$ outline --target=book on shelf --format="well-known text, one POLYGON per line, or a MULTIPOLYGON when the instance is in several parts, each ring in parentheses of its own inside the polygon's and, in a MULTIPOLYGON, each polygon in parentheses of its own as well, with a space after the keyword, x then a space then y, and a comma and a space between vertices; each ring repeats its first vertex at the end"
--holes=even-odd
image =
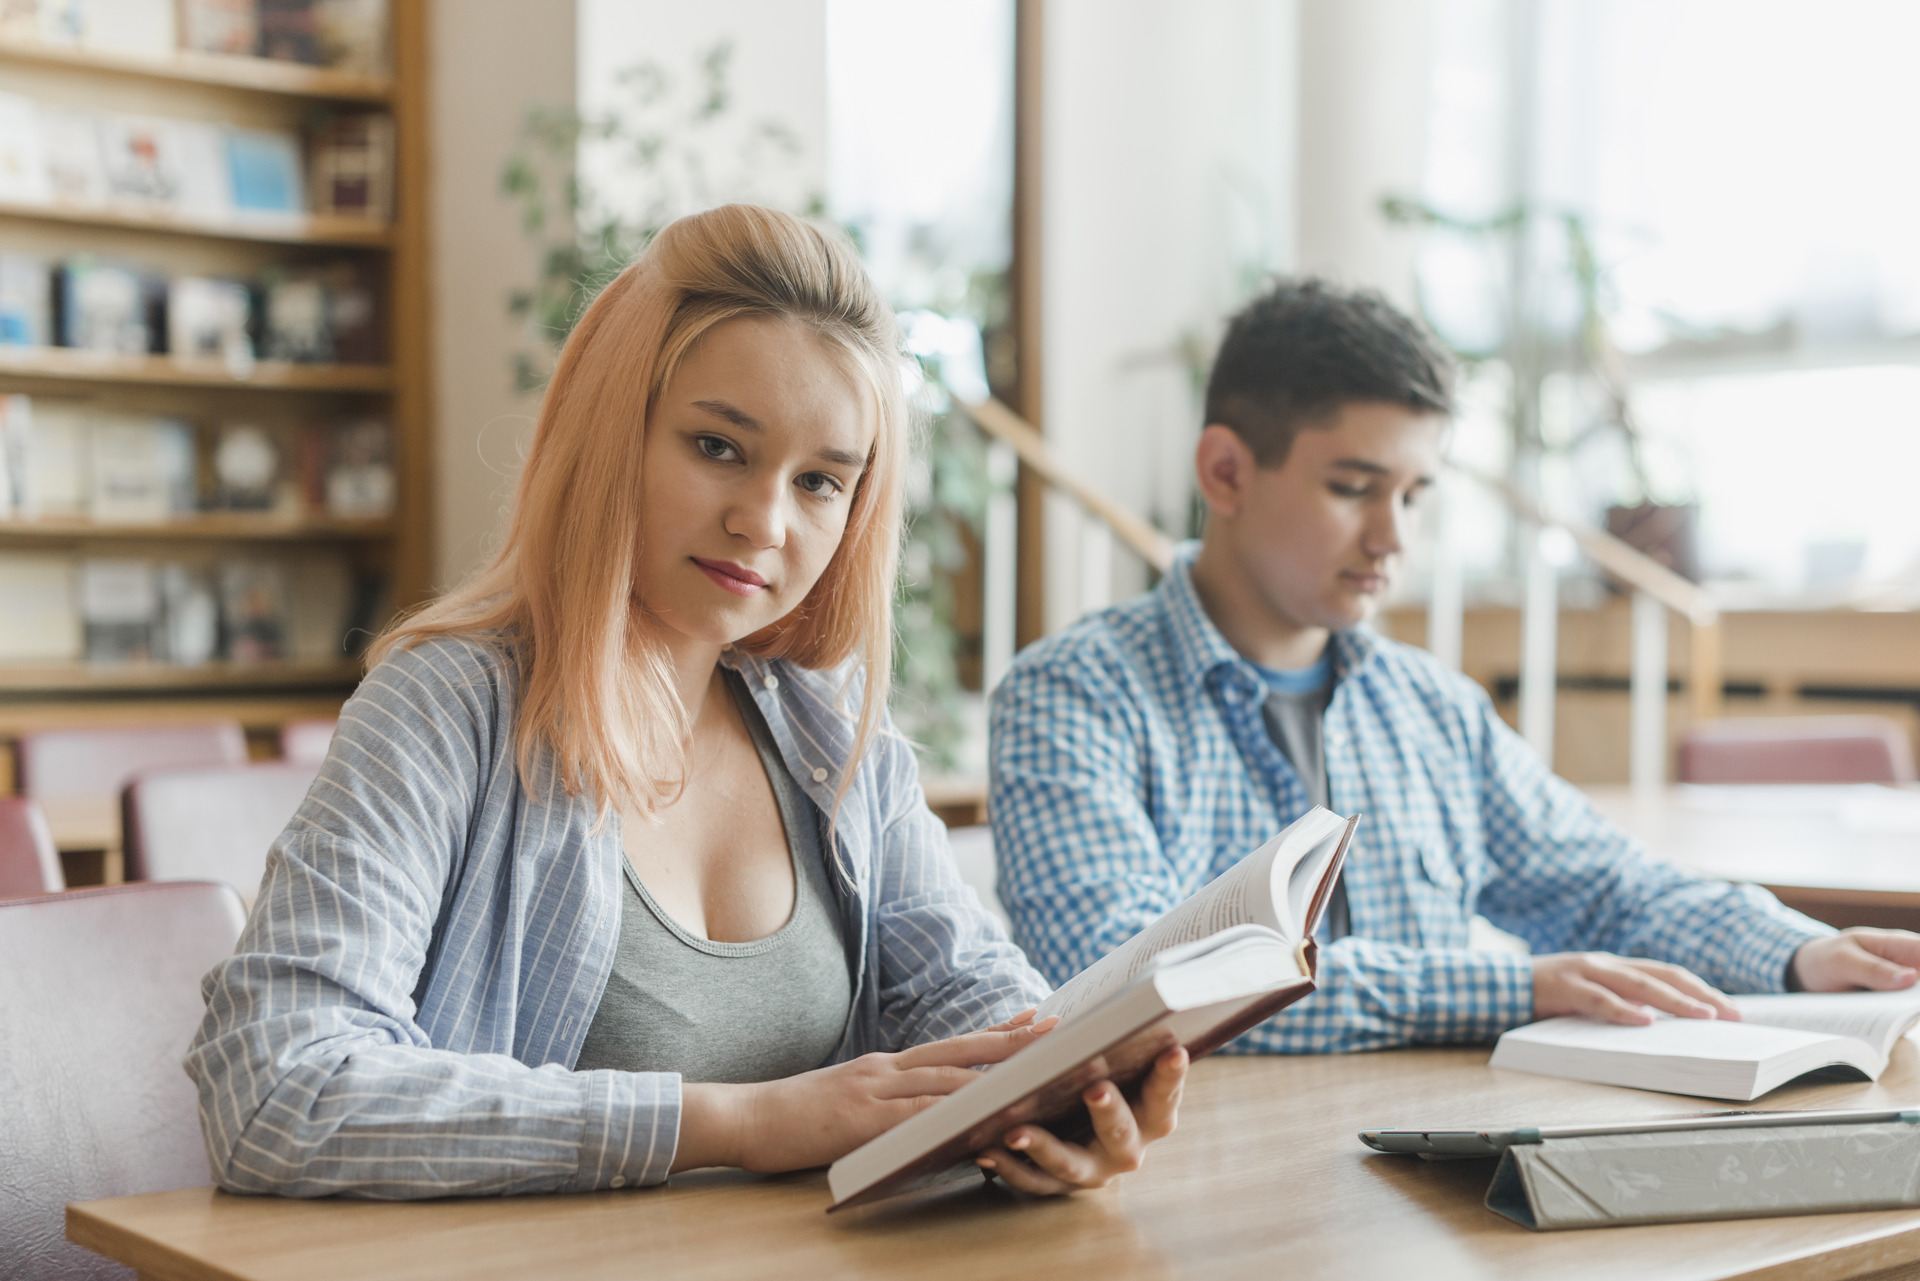
POLYGON ((195 666, 212 661, 219 653, 220 625, 219 608, 211 577, 200 567, 170 562, 160 568, 159 585, 161 623, 157 658, 180 665, 195 666))
POLYGON ((336 551, 320 550, 289 556, 285 566, 287 589, 287 657, 302 662, 340 662, 347 657, 343 642, 352 619, 354 583, 345 557, 336 551))
POLYGON ((220 429, 212 460, 212 469, 216 487, 216 505, 219 509, 241 511, 266 511, 277 507, 280 498, 282 471, 280 449, 272 434, 253 424, 227 424, 220 429))
POLYGON ((235 663, 255 663, 277 661, 288 657, 288 617, 286 576, 282 565, 270 560, 231 559, 221 562, 217 570, 222 639, 226 658, 235 663))
POLYGON ((154 206, 176 212, 210 218, 224 216, 232 202, 223 154, 225 131, 219 125, 154 117, 103 114, 96 121, 105 196, 109 202, 154 206))
POLYGON ((79 608, 84 634, 84 655, 89 662, 110 663, 149 661, 155 657, 155 637, 160 618, 159 583, 152 563, 143 559, 85 559, 79 565, 78 588, 79 608))
POLYGON ((37 110, 48 197, 56 203, 79 205, 98 205, 105 201, 107 188, 96 114, 87 111, 40 104, 37 110))
POLYGON ((288 132, 228 127, 225 131, 225 153, 231 206, 238 211, 290 214, 304 213, 306 204, 299 140, 288 132))
POLYGON ((10 39, 87 48, 112 53, 153 58, 170 56, 176 47, 174 0, 0 0, 0 34, 10 39))
POLYGON ((393 201, 394 132, 392 118, 382 111, 333 112, 316 123, 308 132, 308 191, 312 210, 315 214, 360 218, 382 224, 390 221, 393 201))
POLYGON ((0 396, 0 519, 9 519, 24 513, 25 501, 24 492, 25 470, 30 442, 32 401, 30 397, 18 394, 0 396))
POLYGON ((90 497, 91 426, 88 413, 82 403, 42 397, 10 399, 10 431, 19 431, 20 468, 16 480, 17 512, 24 517, 76 517, 85 515, 90 497))
POLYGON ((326 285, 317 273, 309 269, 271 268, 262 276, 260 338, 262 352, 267 358, 302 363, 331 363, 334 358, 326 285))
POLYGON ((52 272, 46 259, 34 254, 0 252, 0 346, 42 346, 52 344, 51 313, 52 272))
POLYGON ((1503 1033, 1489 1065, 1588 1082, 1728 1100, 1749 1101, 1809 1072, 1828 1071, 1877 1081, 1896 1045, 1920 1019, 1920 991, 1909 991, 1737 996, 1730 998, 1741 1013, 1741 1020, 1680 1019, 1659 1015, 1650 1026, 1617 1025, 1573 1017, 1551 1018, 1503 1033))
POLYGON ((75 565, 70 557, 56 554, 0 552, 0 600, 6 603, 0 611, 0 663, 16 665, 71 663, 81 656, 83 640, 75 592, 75 565))
POLYGON ((1316 807, 1160 919, 1058 989, 1038 1009, 1040 1019, 1058 1015, 1060 1024, 1010 1058, 834 1163, 828 1176, 835 1209, 892 1195, 962 1164, 1016 1126, 1033 1122, 1078 1138, 1090 1123, 1080 1092, 1103 1077, 1131 1095, 1163 1052, 1180 1044, 1198 1059, 1313 991, 1317 955, 1313 939, 1358 821, 1316 807))
POLYGON ((187 51, 235 56, 254 56, 258 51, 260 28, 256 0, 179 0, 179 45, 187 51))
POLYGON ((16 94, 0 93, 0 200, 30 204, 45 203, 51 198, 37 107, 33 100, 16 94))
POLYGON ((249 330, 252 319, 253 300, 251 291, 241 281, 197 276, 184 276, 171 279, 167 286, 167 351, 176 356, 221 359, 237 369, 249 368, 255 354, 249 330))
POLYGON ((342 364, 379 364, 384 358, 384 337, 381 322, 378 273, 372 264, 344 258, 319 268, 316 273, 324 292, 325 306, 326 346, 331 362, 342 364))
POLYGON ((188 514, 197 508, 197 465, 194 434, 190 426, 182 421, 117 415, 96 415, 90 423, 90 519, 104 523, 161 523, 177 515, 188 514))
POLYGON ((392 437, 387 424, 378 420, 367 419, 335 425, 331 431, 331 448, 325 474, 324 509, 332 516, 353 519, 377 519, 393 515, 397 496, 397 479, 392 459, 392 437))
POLYGON ((146 354, 161 346, 163 331, 158 323, 164 310, 164 284, 132 265, 101 260, 89 254, 76 254, 61 262, 53 291, 54 325, 59 346, 106 353, 146 354))

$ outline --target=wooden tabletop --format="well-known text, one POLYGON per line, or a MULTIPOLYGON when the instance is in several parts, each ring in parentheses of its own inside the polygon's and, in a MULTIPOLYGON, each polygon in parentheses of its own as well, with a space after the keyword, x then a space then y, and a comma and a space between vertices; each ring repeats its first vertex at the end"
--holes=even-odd
MULTIPOLYGON (((1702 1101, 1490 1070, 1484 1047, 1303 1058, 1216 1058, 1197 1065, 1178 1133, 1154 1148, 1146 1168, 1109 1189, 1051 1201, 1025 1201, 979 1183, 913 1204, 830 1215, 822 1171, 767 1178, 712 1170, 676 1177, 668 1187, 592 1194, 406 1204, 234 1197, 203 1188, 70 1206, 69 1239, 166 1281, 326 1281, 375 1276, 391 1278, 909 1276, 919 1279, 1273 1277, 1596 1281, 1854 1277, 1920 1260, 1920 1210, 1532 1233, 1482 1207, 1491 1162, 1434 1163, 1370 1153, 1354 1137, 1360 1128, 1562 1122, 1674 1115, 1713 1107, 1702 1101)), ((1920 1047, 1902 1042, 1883 1081, 1781 1089, 1764 1106, 1910 1106, 1920 1101, 1920 1047)))

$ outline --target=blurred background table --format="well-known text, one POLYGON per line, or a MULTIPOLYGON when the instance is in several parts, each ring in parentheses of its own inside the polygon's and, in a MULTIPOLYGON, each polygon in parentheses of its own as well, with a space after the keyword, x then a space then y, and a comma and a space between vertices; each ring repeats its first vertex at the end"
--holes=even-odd
POLYGON ((1762 884, 1794 908, 1838 926, 1869 925, 1920 930, 1920 789, 1868 786, 1732 785, 1728 786, 1683 786, 1642 793, 1628 787, 1591 786, 1583 789, 1605 816, 1645 843, 1655 855, 1701 874, 1762 884))

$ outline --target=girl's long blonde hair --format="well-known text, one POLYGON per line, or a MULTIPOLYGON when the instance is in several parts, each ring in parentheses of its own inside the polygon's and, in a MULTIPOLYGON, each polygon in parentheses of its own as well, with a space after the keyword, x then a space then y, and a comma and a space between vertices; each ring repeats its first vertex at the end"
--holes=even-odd
POLYGON ((791 215, 734 204, 672 222, 590 305, 566 343, 546 392, 502 549, 474 580, 390 627, 370 648, 370 662, 437 636, 471 636, 508 647, 520 673, 515 755, 523 779, 531 783, 537 751, 547 747, 568 794, 593 798, 603 819, 615 805, 649 816, 679 794, 690 727, 660 644, 633 600, 644 438, 661 392, 692 344, 715 326, 740 317, 776 317, 805 325, 849 358, 877 404, 879 428, 869 462, 855 487, 841 544, 810 593, 791 613, 737 644, 747 652, 821 670, 857 655, 865 675, 851 758, 838 783, 841 796, 881 723, 891 678, 891 607, 899 545, 907 424, 896 322, 849 244, 791 215))

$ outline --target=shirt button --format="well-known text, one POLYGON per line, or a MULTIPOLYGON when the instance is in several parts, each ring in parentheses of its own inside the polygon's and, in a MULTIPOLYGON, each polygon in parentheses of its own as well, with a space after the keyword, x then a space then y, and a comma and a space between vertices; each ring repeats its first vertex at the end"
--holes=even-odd
POLYGON ((764 687, 768 690, 773 690, 777 689, 779 685, 779 678, 773 674, 769 674, 764 677, 763 682, 764 687))
POLYGON ((624 1188, 628 1180, 622 1175, 615 1175, 609 1182, 609 1187, 616 1189, 624 1188))
POLYGON ((828 776, 828 771, 824 768, 816 767, 812 772, 812 777, 815 782, 824 782, 828 776))

